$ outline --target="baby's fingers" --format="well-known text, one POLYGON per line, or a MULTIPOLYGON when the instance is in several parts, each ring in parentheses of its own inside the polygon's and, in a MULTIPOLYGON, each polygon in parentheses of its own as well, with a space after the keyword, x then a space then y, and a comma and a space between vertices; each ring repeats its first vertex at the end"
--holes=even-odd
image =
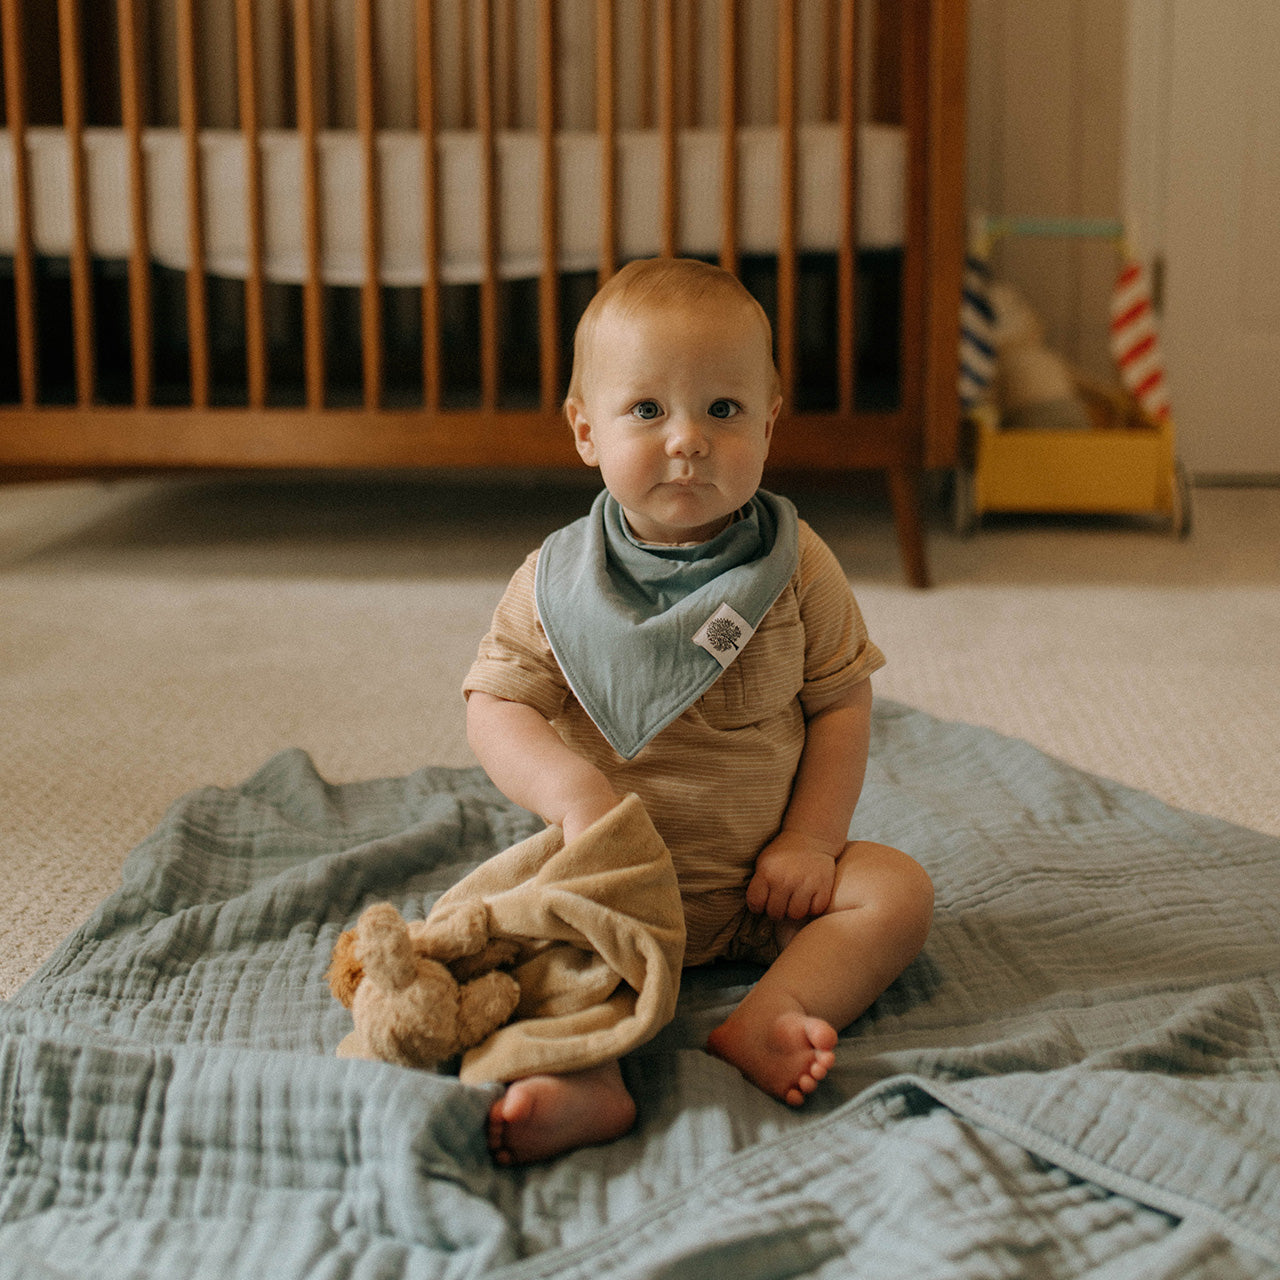
POLYGON ((803 888, 791 894, 785 905, 785 910, 776 918, 788 918, 792 920, 801 920, 812 914, 811 905, 812 895, 803 888))
POLYGON ((788 918, 795 895, 791 886, 785 883, 772 883, 760 876, 756 876, 748 890, 747 904, 750 909, 758 914, 762 914, 774 920, 780 920, 788 918), (754 896, 751 889, 755 889, 754 896))
POLYGON ((753 877, 748 886, 746 896, 746 903, 749 910, 756 914, 764 914, 769 901, 769 886, 764 877, 757 873, 753 877))
POLYGON ((765 909, 765 915, 774 920, 782 920, 790 917, 792 904, 797 900, 791 886, 777 885, 771 889, 765 909))
POLYGON ((785 917, 795 921, 821 915, 827 910, 831 897, 831 889, 820 881, 811 880, 799 884, 789 893, 784 912, 785 917))
POLYGON ((812 893, 807 914, 812 917, 820 916, 826 912, 830 904, 832 893, 831 888, 820 888, 812 893))

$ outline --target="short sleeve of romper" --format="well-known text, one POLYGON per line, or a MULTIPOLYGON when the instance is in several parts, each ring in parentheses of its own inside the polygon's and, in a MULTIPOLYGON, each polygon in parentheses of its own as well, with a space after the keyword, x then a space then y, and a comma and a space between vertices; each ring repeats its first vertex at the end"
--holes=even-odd
POLYGON ((807 717, 833 703, 886 664, 884 654, 869 638, 866 625, 841 565, 829 546, 801 521, 800 564, 795 581, 800 614, 805 636, 804 683, 799 699, 807 717))
POLYGON ((530 706, 546 719, 555 720, 571 693, 538 620, 534 594, 537 551, 529 555, 514 575, 495 611, 490 629, 480 643, 476 658, 464 681, 463 693, 482 692, 530 706))

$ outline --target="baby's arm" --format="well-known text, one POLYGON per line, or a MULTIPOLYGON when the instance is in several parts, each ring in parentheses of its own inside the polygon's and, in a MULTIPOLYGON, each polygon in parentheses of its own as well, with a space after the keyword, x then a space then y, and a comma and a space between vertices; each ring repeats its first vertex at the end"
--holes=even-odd
POLYGON ((829 904, 835 877, 835 862, 846 846, 850 822, 860 794, 868 760, 872 695, 869 678, 856 685, 846 696, 809 717, 806 726, 806 738, 791 796, 779 834, 760 852, 746 896, 749 909, 776 919, 798 919, 823 913, 829 904))
POLYGON ((620 798, 601 771, 568 748, 550 723, 530 706, 473 690, 467 701, 467 730, 469 744, 491 780, 510 800, 563 827, 566 843, 611 809, 620 798))

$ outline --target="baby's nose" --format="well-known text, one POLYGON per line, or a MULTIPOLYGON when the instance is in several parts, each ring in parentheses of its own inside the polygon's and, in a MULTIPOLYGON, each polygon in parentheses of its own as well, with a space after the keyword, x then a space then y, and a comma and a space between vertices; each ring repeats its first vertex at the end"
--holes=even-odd
POLYGON ((705 454, 707 450, 707 438, 700 425, 695 419, 687 415, 674 415, 667 436, 667 451, 670 456, 693 456, 705 454))

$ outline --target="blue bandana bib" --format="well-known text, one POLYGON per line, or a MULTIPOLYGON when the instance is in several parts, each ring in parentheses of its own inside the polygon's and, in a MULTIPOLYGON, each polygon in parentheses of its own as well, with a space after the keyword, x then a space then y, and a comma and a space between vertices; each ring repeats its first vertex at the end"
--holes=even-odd
POLYGON ((630 759, 704 693, 736 658, 794 573, 798 562, 798 517, 790 501, 760 490, 727 528, 707 542, 689 547, 644 545, 635 539, 616 500, 604 490, 587 516, 550 535, 538 553, 534 590, 539 617, 558 663, 575 696, 608 741, 623 758, 630 759))

